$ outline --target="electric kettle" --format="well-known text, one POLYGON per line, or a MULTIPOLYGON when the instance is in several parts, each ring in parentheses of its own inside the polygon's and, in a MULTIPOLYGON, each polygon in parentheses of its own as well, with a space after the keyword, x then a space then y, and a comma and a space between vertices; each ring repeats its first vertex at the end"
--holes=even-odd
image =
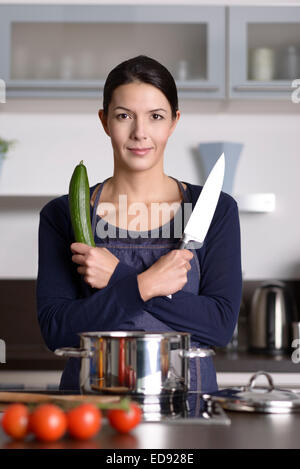
POLYGON ((263 284, 256 289, 252 297, 250 314, 248 318, 249 322, 249 351, 275 354, 286 353, 291 350, 292 336, 292 322, 298 320, 294 298, 284 282, 277 281, 271 281, 263 284))

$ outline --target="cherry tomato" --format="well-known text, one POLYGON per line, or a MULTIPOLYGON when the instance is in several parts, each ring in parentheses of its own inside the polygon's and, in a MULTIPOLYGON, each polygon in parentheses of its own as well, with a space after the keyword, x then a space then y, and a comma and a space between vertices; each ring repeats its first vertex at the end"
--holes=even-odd
POLYGON ((81 440, 86 440, 92 437, 99 432, 102 424, 102 414, 100 410, 94 405, 89 403, 84 403, 70 410, 67 414, 68 427, 68 431, 71 437, 81 440))
POLYGON ((142 411, 136 403, 132 402, 129 405, 130 408, 129 411, 114 409, 109 410, 107 413, 107 417, 111 426, 119 432, 122 433, 127 433, 139 424, 141 420, 142 416, 142 411))
POLYGON ((29 424, 30 430, 35 434, 36 438, 42 441, 49 442, 55 441, 61 438, 65 434, 67 427, 67 418, 64 412, 57 406, 53 404, 42 404, 35 409, 30 416, 29 424))
POLYGON ((3 416, 2 421, 2 426, 5 432, 12 438, 17 440, 21 440, 25 437, 28 432, 29 412, 27 408, 24 404, 19 403, 15 403, 9 405, 6 409, 3 416))

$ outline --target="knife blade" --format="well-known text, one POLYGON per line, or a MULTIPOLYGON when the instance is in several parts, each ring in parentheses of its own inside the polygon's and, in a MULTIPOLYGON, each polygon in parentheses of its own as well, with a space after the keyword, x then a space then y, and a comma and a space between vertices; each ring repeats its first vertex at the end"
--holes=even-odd
POLYGON ((219 198, 223 183, 225 170, 225 157, 223 152, 215 164, 206 180, 198 199, 188 221, 185 227, 184 232, 177 249, 185 249, 189 241, 195 241, 202 246, 211 223, 219 198))
MULTIPOLYGON (((177 249, 186 249, 189 241, 195 241, 201 244, 197 247, 201 249, 213 218, 223 184, 225 169, 225 157, 223 152, 215 164, 206 180, 201 192, 185 227, 183 235, 179 242, 177 249)), ((167 297, 171 299, 173 295, 167 295, 167 297)))

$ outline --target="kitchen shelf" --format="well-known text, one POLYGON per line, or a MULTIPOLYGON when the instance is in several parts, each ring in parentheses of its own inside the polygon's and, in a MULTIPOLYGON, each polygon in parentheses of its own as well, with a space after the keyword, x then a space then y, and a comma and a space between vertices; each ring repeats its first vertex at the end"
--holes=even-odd
POLYGON ((0 199, 20 199, 24 198, 28 199, 33 198, 41 198, 50 199, 48 200, 65 195, 61 193, 59 194, 44 194, 38 193, 40 194, 20 193, 11 193, 13 194, 5 193, 0 194, 0 199))
POLYGON ((274 212, 276 207, 276 199, 275 194, 269 193, 255 193, 251 194, 238 194, 234 196, 238 206, 240 212, 249 213, 267 213, 274 212))
POLYGON ((62 195, 63 194, 57 194, 47 195, 21 194, 15 195, 11 194, 7 195, 3 194, 4 195, 0 195, 0 210, 2 213, 5 212, 17 211, 21 210, 28 211, 34 211, 39 210, 43 207, 51 200, 62 195))
MULTIPOLYGON (((33 209, 45 205, 48 201, 61 196, 64 194, 0 194, 0 210, 25 209, 33 209)), ((246 213, 269 213, 275 211, 276 201, 275 195, 270 193, 261 193, 257 194, 245 194, 247 195, 240 194, 234 195, 234 198, 238 204, 239 212, 246 213)))

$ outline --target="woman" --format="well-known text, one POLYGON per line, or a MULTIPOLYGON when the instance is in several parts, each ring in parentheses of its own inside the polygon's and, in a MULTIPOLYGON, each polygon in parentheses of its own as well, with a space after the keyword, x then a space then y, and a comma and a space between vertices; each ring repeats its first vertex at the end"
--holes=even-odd
MULTIPOLYGON (((165 147, 180 118, 175 81, 168 70, 154 59, 144 56, 138 56, 120 64, 110 72, 105 83, 103 109, 99 110, 99 118, 112 144, 114 160, 113 176, 90 188, 92 225, 96 247, 75 242, 70 220, 67 194, 52 200, 40 211, 39 244, 39 261, 37 285, 38 317, 43 337, 49 349, 54 350, 59 347, 80 345, 78 333, 85 331, 124 330, 164 331, 183 331, 191 333, 193 346, 224 346, 230 341, 237 321, 241 297, 240 231, 237 204, 228 194, 221 193, 211 226, 201 250, 194 245, 183 250, 176 249, 184 227, 186 207, 193 208, 201 191, 201 186, 181 182, 165 174, 163 168, 165 147)), ((190 389, 208 393, 217 389, 216 374, 211 357, 190 359, 191 375, 190 389)), ((68 362, 62 376, 60 389, 78 390, 80 359, 71 358, 68 362)))

